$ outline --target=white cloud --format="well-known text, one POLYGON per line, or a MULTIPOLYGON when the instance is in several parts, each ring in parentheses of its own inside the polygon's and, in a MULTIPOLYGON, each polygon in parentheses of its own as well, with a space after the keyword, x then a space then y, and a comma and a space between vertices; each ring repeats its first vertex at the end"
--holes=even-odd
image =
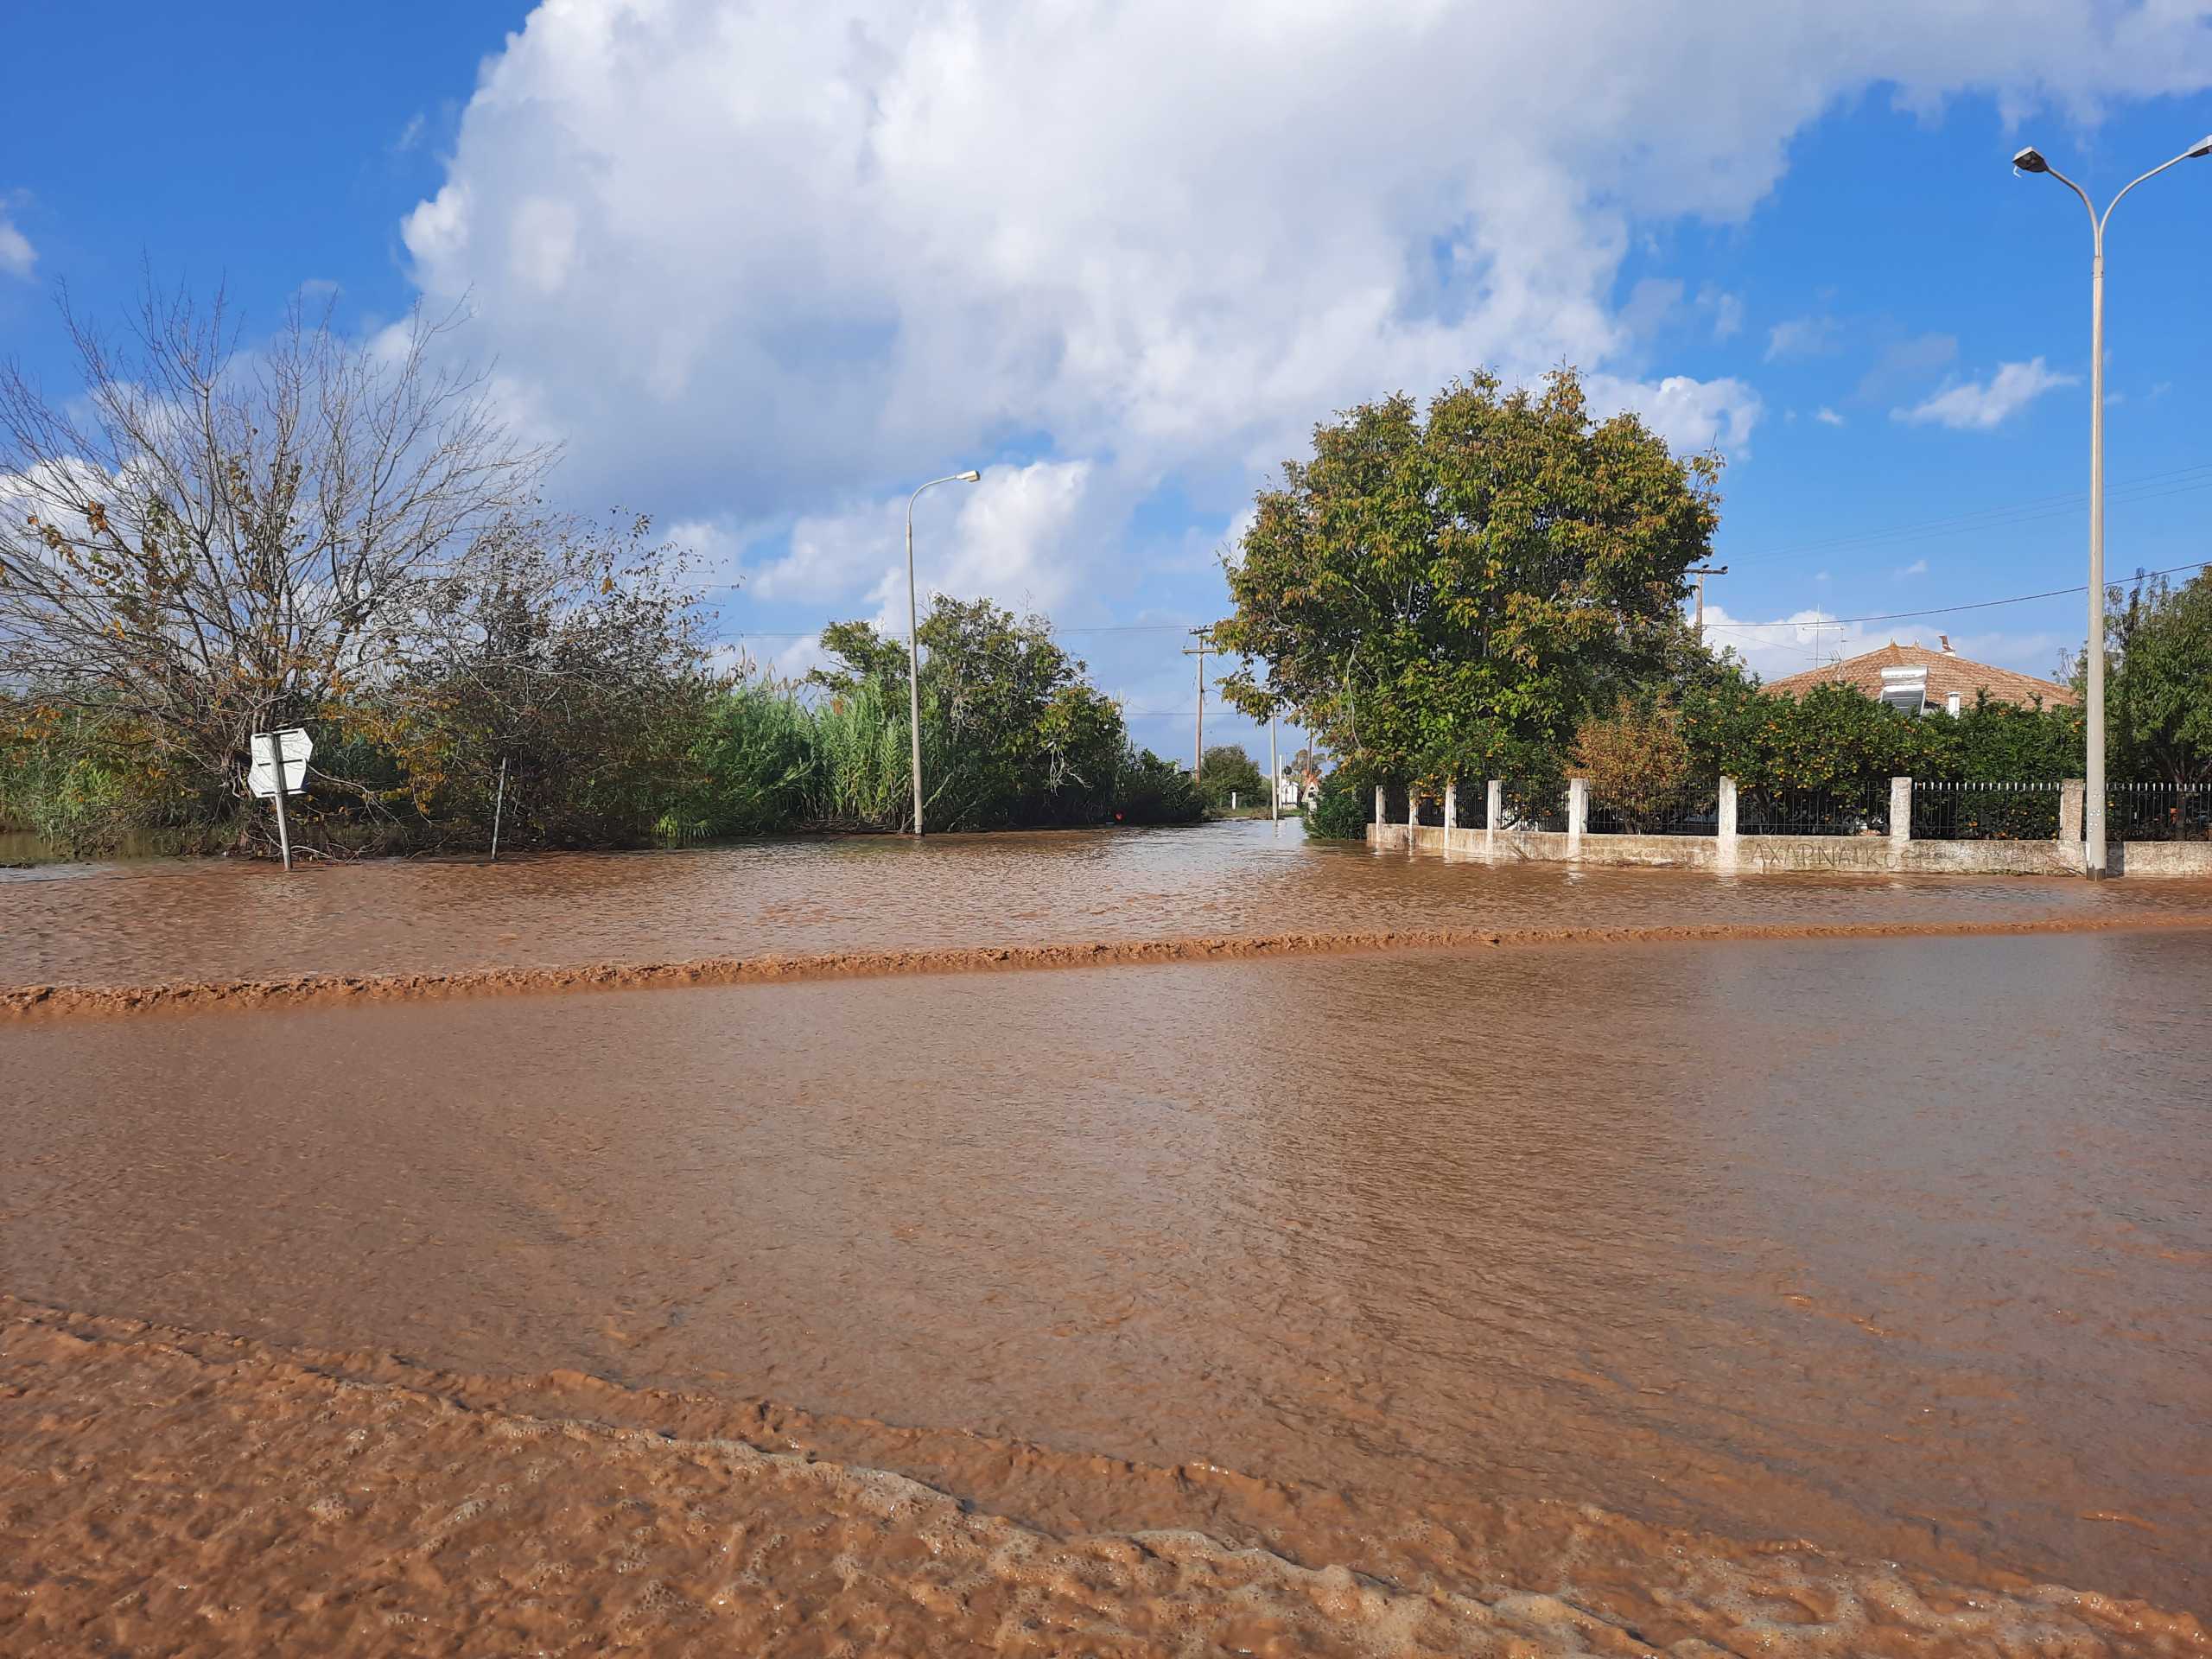
POLYGON ((1744 302, 1739 296, 1719 289, 1709 282, 1701 287, 1697 302, 1699 308, 1710 311, 1713 316, 1712 334, 1715 341, 1726 341, 1741 331, 1744 321, 1744 302))
POLYGON ((1917 559, 1907 565, 1899 568, 1895 574, 1901 578, 1912 578, 1928 574, 1929 567, 1925 557, 1917 559))
POLYGON ((1846 424, 1846 418, 1830 407, 1824 405, 1817 410, 1815 418, 1818 422, 1834 427, 1841 427, 1846 424))
MULTIPOLYGON (((925 607, 931 592, 989 596, 1007 606, 1052 607, 1067 599, 1075 576, 1096 562, 1102 523, 1118 524, 1117 513, 1090 514, 1093 468, 1090 462, 1045 461, 1026 466, 988 467, 976 486, 946 485, 921 497, 915 509, 918 588, 925 607)), ((905 534, 908 495, 901 493, 830 513, 804 515, 792 523, 785 551, 751 569, 744 591, 760 600, 827 605, 842 597, 862 592, 878 607, 877 620, 904 632, 906 596, 905 534)), ((709 563, 723 569, 734 537, 727 528, 691 522, 676 527, 675 537, 707 550, 709 563)))
POLYGON ((1988 430, 2024 409, 2033 399, 2053 389, 2076 385, 2080 377, 2051 372, 2039 355, 2025 363, 2004 363, 1987 383, 1963 382, 1942 390, 1912 408, 1892 410, 1892 419, 1913 424, 1936 423, 1954 429, 1988 430))
POLYGON ((1669 377, 1654 384, 1620 380, 1607 374, 1587 376, 1586 385, 1593 411, 1603 416, 1624 409, 1633 409, 1679 453, 1716 448, 1741 454, 1764 407, 1757 391, 1733 377, 1702 382, 1686 377, 1669 377))
POLYGON ((1834 317, 1825 315, 1789 320, 1771 327, 1764 359, 1770 362, 1825 354, 1836 349, 1841 326, 1834 317))
POLYGON ((35 250, 29 239, 16 226, 3 207, 0 207, 0 273, 23 279, 31 278, 36 262, 35 250))
MULTIPOLYGON (((566 0, 540 8, 484 67, 438 188, 404 224, 415 278, 434 305, 474 297, 467 350, 499 361, 501 401, 569 440, 569 489, 715 524, 797 524, 791 553, 761 574, 790 592, 867 592, 882 575, 880 508, 899 484, 1020 444, 1062 469, 958 510, 997 512, 944 572, 1048 593, 1113 580, 1117 531, 1154 488, 1180 486, 1197 512, 1224 513, 1328 411, 1402 386, 1419 393, 1483 364, 1520 381, 1570 360, 1614 406, 1637 406, 1677 443, 1741 448, 1761 415, 1752 387, 1668 374, 1632 331, 1670 293, 1646 288, 1634 316, 1613 303, 1625 257, 1643 233, 1683 219, 1739 223, 1783 178, 1794 134, 1878 83, 1922 109, 1961 91, 2087 115, 2108 98, 2193 92, 2212 83, 2212 31, 2180 3, 2109 13, 2065 0, 1871 0, 1851 13, 1731 0, 1670 0, 1611 11, 1603 29, 1548 0, 1281 6, 1278 0, 1125 0, 1118 5, 831 0, 808 6, 731 7, 701 0, 566 0)), ((1714 334, 1742 327, 1741 302, 1714 296, 1714 334)))

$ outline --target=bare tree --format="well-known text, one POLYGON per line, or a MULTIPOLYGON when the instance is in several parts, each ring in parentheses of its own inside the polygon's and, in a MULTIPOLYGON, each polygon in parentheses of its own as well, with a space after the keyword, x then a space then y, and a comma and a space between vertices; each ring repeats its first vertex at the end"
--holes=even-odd
POLYGON ((422 624, 421 598, 485 537, 512 537, 542 520, 536 488, 554 453, 512 436, 478 372, 440 367, 437 341, 452 322, 420 315, 365 344, 340 337, 327 312, 310 321, 296 306, 268 343, 244 351, 225 301, 157 295, 149 285, 132 327, 118 344, 61 306, 82 369, 82 391, 56 402, 11 361, 0 373, 0 688, 124 726, 169 768, 242 796, 251 732, 304 717, 397 673, 422 624))

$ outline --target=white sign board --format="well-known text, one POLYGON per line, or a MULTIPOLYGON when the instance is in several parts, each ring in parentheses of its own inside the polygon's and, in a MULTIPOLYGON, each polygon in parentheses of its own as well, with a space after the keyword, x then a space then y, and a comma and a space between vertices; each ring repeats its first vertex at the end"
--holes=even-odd
POLYGON ((312 741, 304 728, 290 728, 278 732, 254 734, 251 741, 252 763, 249 774, 249 785, 256 797, 266 798, 276 796, 276 770, 271 757, 272 741, 283 764, 284 793, 299 793, 303 788, 308 760, 313 751, 312 741))

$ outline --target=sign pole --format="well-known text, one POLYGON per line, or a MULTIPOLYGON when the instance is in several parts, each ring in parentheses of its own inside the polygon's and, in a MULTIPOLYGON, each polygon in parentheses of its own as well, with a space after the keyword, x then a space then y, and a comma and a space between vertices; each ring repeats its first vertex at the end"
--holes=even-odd
POLYGON ((1271 822, 1280 822, 1281 777, 1276 743, 1276 717, 1272 709, 1270 712, 1269 734, 1271 822))
POLYGON ((288 871, 291 868, 287 818, 284 803, 286 775, 279 734, 267 734, 270 762, 274 779, 273 797, 284 870, 288 871))

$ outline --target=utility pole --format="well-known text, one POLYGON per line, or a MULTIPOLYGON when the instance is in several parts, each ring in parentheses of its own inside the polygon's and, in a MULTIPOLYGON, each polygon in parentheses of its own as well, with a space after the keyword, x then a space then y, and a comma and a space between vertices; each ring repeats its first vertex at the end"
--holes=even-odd
POLYGON ((1697 576, 1695 623, 1700 645, 1703 643, 1705 622, 1705 580, 1707 576, 1728 574, 1728 567, 1725 565, 1716 567, 1702 566, 1692 567, 1688 573, 1697 576))
POLYGON ((1277 751, 1276 731, 1276 715, 1271 708, 1269 721, 1269 780, 1271 814, 1271 822, 1280 822, 1280 810, 1281 775, 1277 751))
POLYGON ((973 469, 924 483, 910 495, 906 520, 906 546, 909 594, 909 654, 911 766, 913 832, 918 840, 924 833, 924 802, 918 691, 918 631, 913 545, 913 511, 919 494, 938 485, 953 482, 977 483, 981 478, 978 470, 973 469))
POLYGON ((1195 646, 1183 648, 1184 654, 1195 656, 1197 674, 1197 700, 1193 778, 1194 786, 1202 782, 1203 749, 1203 723, 1205 685, 1204 666, 1205 657, 1212 651, 1210 626, 1188 630, 1198 641, 1195 646))

